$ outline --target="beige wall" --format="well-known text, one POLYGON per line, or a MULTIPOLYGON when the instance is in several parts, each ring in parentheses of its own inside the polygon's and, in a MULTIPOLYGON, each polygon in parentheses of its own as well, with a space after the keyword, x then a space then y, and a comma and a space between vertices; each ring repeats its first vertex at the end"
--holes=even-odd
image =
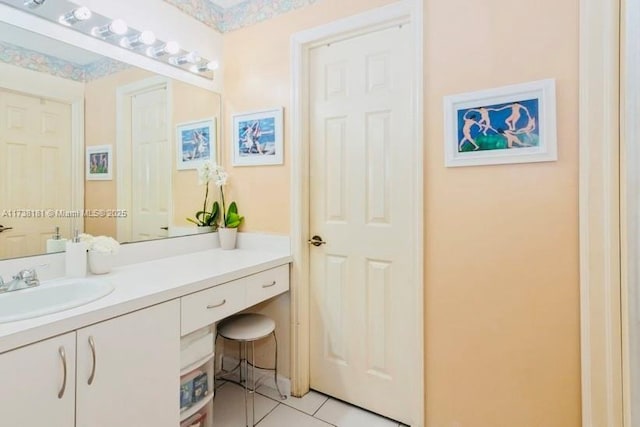
MULTIPOLYGON (((578 276, 578 0, 543 0, 527 3, 504 0, 425 0, 425 94, 425 306, 426 420, 429 427, 482 427, 513 426, 578 427, 580 423, 579 289, 578 276), (442 96, 544 78, 557 78, 558 162, 446 169, 444 165, 442 96)), ((363 0, 325 0, 266 22, 225 35, 225 126, 229 126, 231 113, 284 105, 286 122, 290 116, 290 34, 390 2, 363 0)), ((233 195, 246 217, 245 230, 289 233, 290 140, 285 138, 285 166, 232 168, 233 195)), ((286 305, 287 295, 265 306, 264 311, 274 315, 286 305)), ((288 326, 278 323, 282 333, 288 333, 288 326)), ((229 147, 229 131, 224 146, 229 147)))
MULTIPOLYGON (((116 156, 116 88, 153 76, 154 75, 136 67, 122 72, 87 83, 85 95, 85 122, 86 142, 87 146, 107 144, 113 145, 114 160, 116 156)), ((220 95, 185 83, 173 80, 172 84, 173 92, 173 109, 172 130, 177 124, 191 121, 212 118, 218 123, 220 119, 220 95)), ((176 153, 175 144, 171 143, 173 193, 174 211, 173 225, 190 226, 185 218, 194 216, 197 211, 201 209, 204 198, 204 187, 197 184, 197 174, 195 170, 176 171, 176 153)), ((112 209, 116 207, 116 190, 117 180, 116 167, 114 162, 114 179, 110 181, 86 181, 85 194, 85 208, 90 209, 112 209)), ((116 218, 86 218, 85 232, 95 235, 116 236, 116 218)), ((214 195, 216 190, 212 184, 209 195, 214 195)), ((170 137, 175 143, 175 135, 172 131, 170 137)))

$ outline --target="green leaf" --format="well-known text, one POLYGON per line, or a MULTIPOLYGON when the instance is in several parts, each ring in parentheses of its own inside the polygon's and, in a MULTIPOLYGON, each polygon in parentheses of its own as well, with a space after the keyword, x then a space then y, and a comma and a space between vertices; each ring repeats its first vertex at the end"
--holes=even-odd
POLYGON ((236 213, 230 212, 227 217, 226 226, 228 228, 236 228, 239 226, 243 219, 244 218, 236 213))
POLYGON ((237 214, 238 212, 238 210, 236 202, 235 201, 231 203, 228 210, 228 214, 237 214))

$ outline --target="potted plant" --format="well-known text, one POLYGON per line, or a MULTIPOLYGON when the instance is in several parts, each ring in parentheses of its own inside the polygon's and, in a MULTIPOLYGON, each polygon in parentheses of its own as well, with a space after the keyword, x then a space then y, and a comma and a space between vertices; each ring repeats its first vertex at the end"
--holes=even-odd
POLYGON ((205 185, 205 194, 203 208, 195 214, 195 218, 187 218, 187 221, 197 225, 199 232, 217 231, 218 227, 218 221, 220 212, 218 202, 214 201, 211 206, 211 210, 207 210, 209 190, 209 183, 216 175, 216 164, 210 161, 208 161, 201 164, 198 168, 198 181, 199 185, 205 185))
POLYGON ((237 205, 235 201, 231 202, 227 211, 224 193, 224 187, 227 183, 228 175, 221 166, 217 166, 216 171, 215 184, 219 187, 221 197, 223 221, 219 231, 219 233, 221 248, 227 250, 236 248, 237 230, 244 218, 243 216, 239 215, 237 205))

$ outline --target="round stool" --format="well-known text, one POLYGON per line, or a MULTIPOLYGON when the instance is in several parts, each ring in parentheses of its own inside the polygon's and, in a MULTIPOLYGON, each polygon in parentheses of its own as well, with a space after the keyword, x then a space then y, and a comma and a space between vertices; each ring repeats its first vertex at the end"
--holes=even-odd
POLYGON ((275 332, 275 322, 267 316, 255 313, 243 313, 235 315, 223 320, 218 324, 216 338, 220 336, 228 340, 238 342, 239 346, 240 367, 240 385, 242 385, 243 379, 243 365, 245 376, 244 384, 245 414, 246 426, 249 426, 248 421, 247 395, 251 393, 252 401, 252 422, 251 426, 255 426, 255 391, 256 387, 255 374, 255 342, 270 335, 273 337, 275 344, 275 356, 274 379, 277 390, 282 399, 286 398, 280 391, 278 384, 277 372, 278 358, 278 351, 277 340, 275 332), (251 365, 252 389, 248 388, 249 377, 248 366, 251 365), (248 361, 248 344, 251 344, 251 354, 252 360, 250 364, 248 361))

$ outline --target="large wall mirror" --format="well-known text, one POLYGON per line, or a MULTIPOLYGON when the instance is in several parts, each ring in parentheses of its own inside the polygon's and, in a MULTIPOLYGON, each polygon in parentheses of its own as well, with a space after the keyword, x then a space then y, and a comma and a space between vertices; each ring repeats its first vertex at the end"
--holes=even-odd
POLYGON ((211 91, 146 71, 0 21, 0 210, 0 259, 47 253, 47 240, 53 237, 58 227, 62 238, 69 238, 75 229, 91 234, 112 236, 121 242, 130 242, 195 233, 198 229, 185 220, 202 208, 203 187, 198 185, 196 170, 179 167, 181 151, 176 149, 178 129, 186 129, 194 122, 209 129, 211 152, 216 154, 220 133, 221 96, 211 91))

